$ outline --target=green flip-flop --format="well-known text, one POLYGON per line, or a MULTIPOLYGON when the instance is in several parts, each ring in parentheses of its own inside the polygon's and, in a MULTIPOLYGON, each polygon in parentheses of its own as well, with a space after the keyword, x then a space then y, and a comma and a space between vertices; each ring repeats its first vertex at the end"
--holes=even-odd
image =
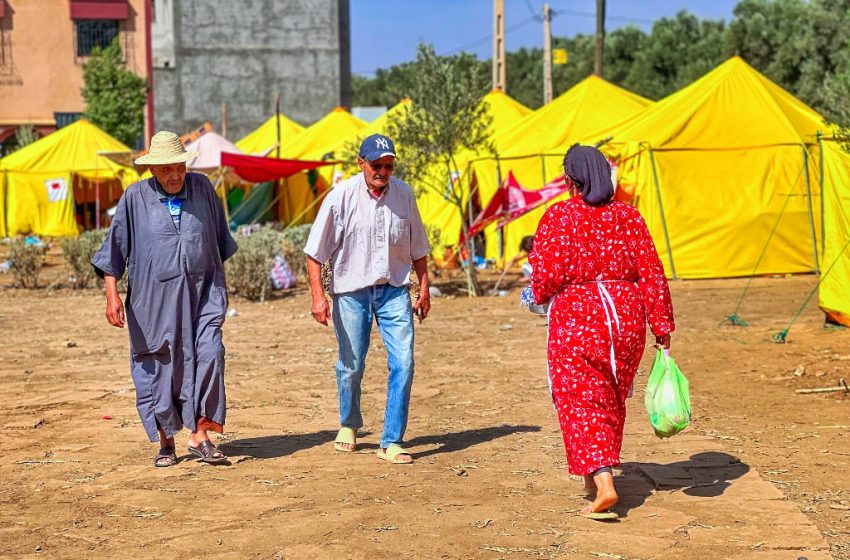
POLYGON ((619 517, 616 512, 608 511, 602 512, 579 512, 579 516, 589 519, 600 521, 608 521, 617 520, 619 517))

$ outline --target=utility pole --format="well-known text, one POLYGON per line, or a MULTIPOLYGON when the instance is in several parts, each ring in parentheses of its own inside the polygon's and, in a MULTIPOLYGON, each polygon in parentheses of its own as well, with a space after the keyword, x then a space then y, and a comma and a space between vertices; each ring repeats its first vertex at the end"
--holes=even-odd
POLYGON ((595 60, 595 74, 602 78, 603 64, 604 40, 605 31, 604 29, 605 13, 605 0, 596 0, 596 37, 595 60))
POLYGON ((494 0, 493 65, 493 88, 506 92, 505 45, 505 31, 504 8, 505 4, 504 0, 494 0))
POLYGON ((548 3, 544 3, 543 8, 543 28, 544 32, 543 51, 543 67, 544 105, 550 103, 553 97, 552 74, 551 30, 550 25, 551 17, 548 3))

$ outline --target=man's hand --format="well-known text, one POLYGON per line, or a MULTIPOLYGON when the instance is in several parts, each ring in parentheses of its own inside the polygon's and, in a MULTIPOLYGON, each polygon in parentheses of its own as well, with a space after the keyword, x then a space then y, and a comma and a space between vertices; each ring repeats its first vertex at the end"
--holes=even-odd
POLYGON ((669 350, 671 345, 671 335, 667 334, 662 337, 656 337, 656 345, 669 350))
POLYGON ((329 311, 329 305, 326 298, 323 294, 318 297, 314 297, 312 301, 311 311, 314 318, 317 322, 326 326, 328 325, 329 311))
POLYGON ((125 324, 124 307, 121 298, 116 294, 107 296, 106 313, 106 317, 109 324, 115 327, 123 328, 125 324))
POLYGON ((413 312, 417 315, 420 324, 428 316, 430 309, 430 294, 426 288, 420 292, 420 294, 416 302, 413 307, 413 312))

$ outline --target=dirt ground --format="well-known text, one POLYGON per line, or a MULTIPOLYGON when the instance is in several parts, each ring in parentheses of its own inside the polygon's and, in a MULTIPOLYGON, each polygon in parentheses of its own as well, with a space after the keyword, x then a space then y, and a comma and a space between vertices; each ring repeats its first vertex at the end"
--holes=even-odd
MULTIPOLYGON (((416 329, 416 371, 407 439, 417 464, 395 467, 375 459, 386 388, 386 354, 376 333, 364 382, 363 408, 366 423, 359 454, 334 454, 331 443, 338 426, 333 369, 336 347, 332 330, 312 322, 308 294, 302 289, 262 304, 235 299, 230 304, 239 314, 226 321, 228 414, 227 433, 219 442, 232 459, 231 466, 211 467, 186 458, 173 468, 153 469, 154 446, 147 441, 135 411, 126 332, 107 326, 100 291, 9 289, 10 275, 0 275, 0 459, 0 558, 111 558, 131 556, 201 558, 563 558, 733 558, 729 541, 693 522, 668 540, 695 540, 701 530, 705 553, 653 552, 636 541, 624 552, 612 542, 653 525, 652 495, 663 493, 657 486, 623 512, 624 523, 591 529, 604 538, 587 549, 570 540, 588 528, 572 514, 582 505, 580 482, 568 476, 560 436, 546 386, 544 321, 518 307, 518 277, 512 276, 507 297, 445 297, 433 299, 432 316, 416 329)), ((842 393, 801 395, 796 388, 835 386, 839 377, 850 380, 850 330, 825 329, 814 300, 790 330, 787 344, 772 344, 769 336, 785 328, 817 281, 814 276, 756 278, 739 313, 749 327, 719 325, 734 310, 745 280, 679 281, 671 283, 678 327, 672 351, 691 383, 694 420, 686 433, 664 442, 653 438, 641 402, 652 348, 648 349, 631 408, 623 456, 635 467, 668 453, 680 437, 722 448, 737 463, 772 484, 814 523, 836 559, 850 560, 850 398, 842 393)), ((708 525, 736 528, 735 510, 723 511, 708 525)), ((46 283, 63 277, 54 255, 46 283)), ((765 559, 807 556, 790 549, 765 559)), ((178 437, 178 451, 185 449, 186 434, 178 437)), ((781 525, 783 511, 768 512, 781 525)), ((629 467, 617 472, 628 483, 629 467)))

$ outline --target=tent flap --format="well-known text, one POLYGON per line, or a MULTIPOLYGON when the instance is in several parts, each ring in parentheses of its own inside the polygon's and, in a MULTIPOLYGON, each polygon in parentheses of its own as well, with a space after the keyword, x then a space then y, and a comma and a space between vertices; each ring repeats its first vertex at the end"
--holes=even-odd
POLYGON ((309 170, 328 165, 333 165, 339 163, 334 161, 309 161, 280 159, 257 156, 243 155, 221 152, 221 165, 232 168, 236 174, 247 181, 254 182, 265 182, 288 177, 300 172, 309 170))
POLYGON ((822 281, 819 288, 819 304, 829 320, 850 327, 850 155, 836 142, 826 140, 822 142, 824 206, 824 229, 822 271, 822 281))

